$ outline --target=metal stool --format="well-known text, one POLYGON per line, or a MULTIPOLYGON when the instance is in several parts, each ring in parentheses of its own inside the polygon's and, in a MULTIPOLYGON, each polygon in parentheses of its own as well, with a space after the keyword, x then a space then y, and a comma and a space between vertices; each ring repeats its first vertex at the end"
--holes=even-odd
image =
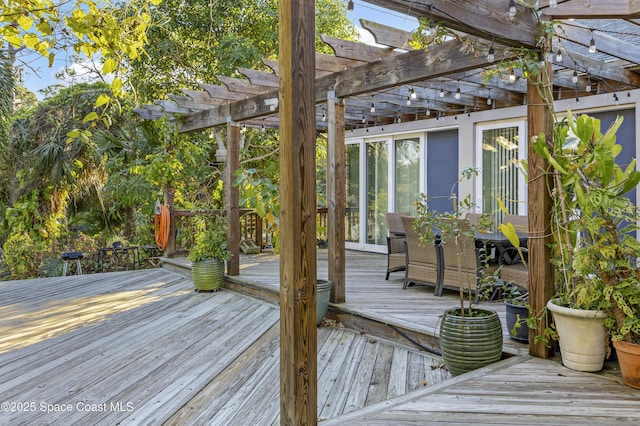
POLYGON ((69 260, 76 260, 77 271, 77 275, 82 275, 82 271, 80 259, 84 258, 83 257, 83 252, 64 252, 62 255, 62 259, 64 260, 62 276, 66 276, 66 275, 69 260))

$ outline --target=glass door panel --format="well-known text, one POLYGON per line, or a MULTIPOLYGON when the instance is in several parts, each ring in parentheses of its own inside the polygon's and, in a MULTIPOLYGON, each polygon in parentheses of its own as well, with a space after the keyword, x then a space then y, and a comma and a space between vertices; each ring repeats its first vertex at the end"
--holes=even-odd
POLYGON ((386 245, 386 238, 387 234, 385 214, 388 210, 388 145, 386 141, 366 143, 367 177, 367 238, 366 243, 371 244, 386 245))
POLYGON ((396 140, 395 145, 395 212, 408 212, 412 215, 416 215, 416 208, 415 203, 419 194, 420 188, 420 171, 419 167, 420 151, 420 145, 418 137, 413 139, 396 140))
POLYGON ((360 236, 360 222, 359 218, 360 212, 360 157, 360 144, 351 144, 346 146, 346 193, 345 226, 345 240, 349 242, 359 242, 360 236))

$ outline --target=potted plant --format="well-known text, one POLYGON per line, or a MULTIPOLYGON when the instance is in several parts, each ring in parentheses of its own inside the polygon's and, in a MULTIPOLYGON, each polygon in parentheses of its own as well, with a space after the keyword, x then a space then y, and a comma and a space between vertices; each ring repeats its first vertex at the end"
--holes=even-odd
MULTIPOLYGON (((565 366, 588 371, 601 370, 606 351, 606 326, 614 342, 640 343, 640 283, 637 260, 640 256, 640 244, 636 235, 640 221, 640 210, 626 195, 640 183, 640 176, 634 160, 624 169, 615 163, 616 156, 622 151, 616 140, 616 133, 622 122, 620 116, 603 135, 600 129, 600 120, 584 115, 575 118, 570 111, 565 122, 555 128, 553 141, 546 141, 542 134, 533 141, 534 149, 549 162, 553 188, 551 192, 552 206, 552 226, 557 296, 546 305, 553 314, 565 366), (576 313, 586 318, 592 325, 564 325, 565 316, 576 313), (572 347, 571 335, 578 336, 578 343, 593 343, 595 353, 582 353, 579 347, 572 347)), ((636 385, 640 387, 640 378, 636 385)))
POLYGON ((228 250, 227 241, 227 221, 225 217, 219 216, 215 216, 206 220, 199 218, 196 222, 196 231, 194 244, 189 253, 188 258, 193 262, 191 272, 196 291, 216 291, 221 288, 224 275, 225 262, 232 257, 232 253, 228 250))
POLYGON ((510 339, 520 342, 528 343, 528 335, 529 329, 527 323, 529 315, 528 292, 512 282, 506 281, 501 277, 502 274, 501 267, 498 267, 493 274, 487 274, 483 277, 478 291, 480 294, 479 300, 503 300, 505 307, 506 315, 505 320, 510 339))
MULTIPOLYGON (((474 208, 469 196, 454 205, 454 211, 443 213, 428 209, 428 196, 421 194, 417 203, 418 214, 414 225, 424 244, 432 244, 436 241, 440 241, 440 245, 450 244, 455 248, 454 255, 458 278, 460 307, 449 309, 443 314, 439 329, 440 345, 444 361, 451 374, 455 376, 500 360, 502 355, 503 336, 501 323, 496 312, 489 310, 474 308, 474 303, 478 300, 480 293, 476 294, 478 283, 478 271, 485 272, 483 256, 478 257, 475 245, 475 231, 488 228, 489 215, 484 215, 473 225, 465 217, 467 212, 474 208), (473 258, 474 272, 465 271, 465 260, 473 258)), ((450 197, 455 200, 454 193, 455 188, 462 179, 468 179, 478 175, 478 169, 468 168, 462 172, 461 178, 454 184, 450 197)))

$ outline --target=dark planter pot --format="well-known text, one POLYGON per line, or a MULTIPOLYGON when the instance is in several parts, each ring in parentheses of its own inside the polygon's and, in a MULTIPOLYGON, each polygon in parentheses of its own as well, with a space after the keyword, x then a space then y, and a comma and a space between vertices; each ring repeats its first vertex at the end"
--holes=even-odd
POLYGON ((506 313, 506 323, 508 332, 511 339, 519 342, 528 343, 529 329, 526 322, 528 317, 528 310, 526 306, 513 304, 505 301, 506 313), (515 329, 515 334, 513 333, 516 322, 521 325, 515 329))
POLYGON ((316 316, 316 323, 317 325, 321 323, 328 309, 328 305, 330 297, 330 293, 332 285, 332 282, 328 280, 317 280, 316 305, 317 305, 316 316))
POLYGON ((473 309, 477 313, 481 313, 485 316, 465 317, 459 316, 459 309, 452 309, 445 312, 442 318, 440 328, 440 346, 445 364, 452 375, 456 376, 500 360, 502 355, 503 338, 502 327, 498 316, 496 312, 480 309, 473 309))
POLYGON ((208 260, 198 261, 193 263, 191 271, 192 278, 196 291, 216 291, 221 288, 224 276, 225 262, 217 259, 206 259, 208 260))

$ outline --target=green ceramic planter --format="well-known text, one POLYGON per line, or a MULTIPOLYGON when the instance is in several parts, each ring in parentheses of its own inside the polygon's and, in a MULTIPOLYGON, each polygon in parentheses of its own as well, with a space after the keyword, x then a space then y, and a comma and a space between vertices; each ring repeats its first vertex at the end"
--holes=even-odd
POLYGON ((473 310, 486 315, 478 317, 462 317, 457 313, 458 309, 452 309, 445 312, 442 318, 440 328, 440 345, 443 358, 448 369, 452 375, 456 376, 492 363, 501 359, 502 354, 503 336, 501 323, 496 312, 480 309, 473 310))
POLYGON ((196 291, 217 291, 222 287, 225 265, 224 261, 216 259, 206 259, 208 260, 198 261, 193 263, 191 271, 192 278, 196 291))

